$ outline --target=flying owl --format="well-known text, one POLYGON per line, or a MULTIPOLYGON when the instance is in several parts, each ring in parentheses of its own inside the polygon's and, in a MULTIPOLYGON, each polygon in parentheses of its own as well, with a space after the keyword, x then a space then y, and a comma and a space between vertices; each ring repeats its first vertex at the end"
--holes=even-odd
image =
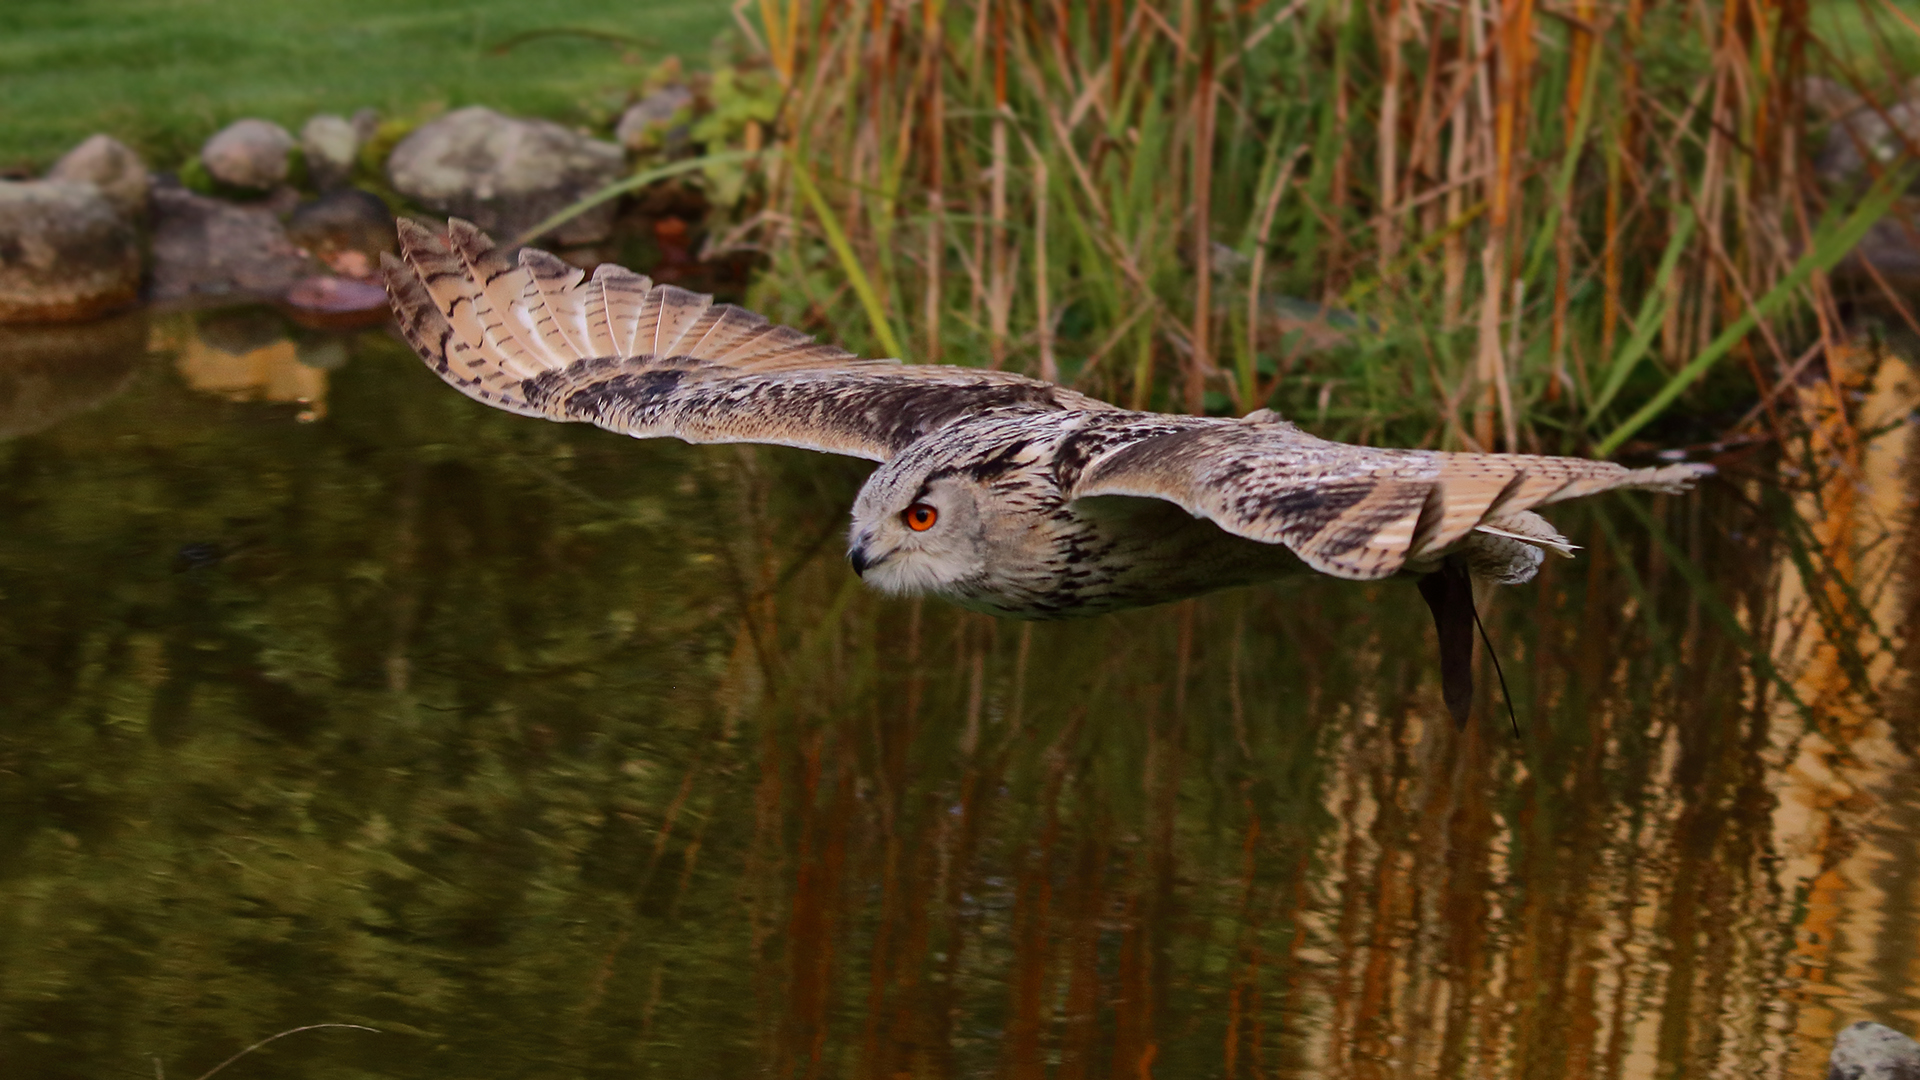
POLYGON ((1614 463, 1557 457, 1380 449, 1320 440, 1264 409, 1235 420, 1129 411, 1063 387, 1002 371, 863 359, 746 311, 606 264, 588 276, 547 252, 525 248, 511 261, 470 223, 452 220, 444 237, 401 219, 401 258, 384 257, 385 278, 400 328, 430 368, 469 396, 504 410, 563 422, 584 422, 638 438, 673 436, 691 443, 768 442, 878 461, 854 503, 847 559, 864 582, 892 595, 933 594, 975 611, 1029 620, 1084 616, 1155 604, 1307 570, 1358 581, 1417 575, 1440 632, 1445 699, 1459 723, 1471 698, 1472 582, 1521 583, 1533 578, 1546 550, 1569 556, 1573 547, 1533 508, 1615 488, 1676 492, 1712 469, 1694 463, 1630 470, 1614 463))

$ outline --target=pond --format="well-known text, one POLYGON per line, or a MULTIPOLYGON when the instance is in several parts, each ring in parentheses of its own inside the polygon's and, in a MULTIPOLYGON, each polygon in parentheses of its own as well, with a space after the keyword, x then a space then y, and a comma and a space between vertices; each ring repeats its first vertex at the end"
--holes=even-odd
POLYGON ((1920 1029, 1920 786, 1912 693, 1915 548, 1896 528, 1920 488, 1907 462, 1913 375, 1895 358, 1803 394, 1804 444, 1726 455, 1722 477, 1689 496, 1610 496, 1554 509, 1582 550, 1486 610, 1520 723, 1515 737, 1484 665, 1472 725, 1456 733, 1442 709, 1431 620, 1410 584, 1302 580, 1086 622, 1025 625, 865 592, 842 559, 844 520, 866 465, 789 451, 642 442, 487 410, 442 385, 384 330, 298 331, 268 311, 132 316, 80 330, 11 330, 0 344, 0 1056, 8 1077, 198 1077, 268 1035, 316 1024, 226 1066, 221 1077, 1819 1077, 1835 1031, 1861 1018, 1920 1029))

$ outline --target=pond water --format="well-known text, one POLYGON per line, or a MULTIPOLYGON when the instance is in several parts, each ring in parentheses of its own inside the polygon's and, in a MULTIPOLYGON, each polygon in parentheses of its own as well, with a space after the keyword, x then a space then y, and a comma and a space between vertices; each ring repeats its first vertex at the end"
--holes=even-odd
POLYGON ((1300 581, 1081 623, 1023 625, 864 592, 841 558, 844 516, 866 466, 797 452, 646 442, 489 411, 444 387, 384 331, 293 332, 269 312, 128 317, 77 331, 7 331, 0 358, 0 1071, 10 1078, 198 1077, 267 1035, 326 1023, 242 1056, 221 1077, 1820 1077, 1833 1032, 1860 1018, 1920 1030, 1920 785, 1910 684, 1916 551, 1897 529, 1917 490, 1906 443, 1913 388, 1898 360, 1837 381, 1852 410, 1824 413, 1810 391, 1805 445, 1729 460, 1724 478, 1687 497, 1610 497, 1555 509, 1583 551, 1487 610, 1521 721, 1515 738, 1483 667, 1474 723, 1460 734, 1444 719, 1430 619, 1411 585, 1300 581))

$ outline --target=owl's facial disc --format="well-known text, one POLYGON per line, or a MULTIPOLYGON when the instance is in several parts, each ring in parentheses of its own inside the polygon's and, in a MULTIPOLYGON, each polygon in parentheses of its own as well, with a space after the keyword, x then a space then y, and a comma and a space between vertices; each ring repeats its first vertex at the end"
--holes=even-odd
POLYGON ((849 563, 868 585, 895 595, 945 591, 982 573, 985 564, 980 552, 980 512, 972 482, 960 477, 876 476, 856 502, 848 556, 849 563))

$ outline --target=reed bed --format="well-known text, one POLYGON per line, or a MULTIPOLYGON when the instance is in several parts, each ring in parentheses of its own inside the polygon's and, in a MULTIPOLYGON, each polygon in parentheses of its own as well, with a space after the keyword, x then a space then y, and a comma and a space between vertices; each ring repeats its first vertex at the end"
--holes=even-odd
MULTIPOLYGON (((1573 1, 1507 0, 1041 0, 741 0, 735 14, 784 94, 764 164, 765 209, 743 225, 772 261, 751 299, 770 315, 826 330, 858 349, 921 361, 1004 366, 1067 382, 1139 407, 1227 413, 1267 406, 1346 435, 1472 448, 1616 450, 1683 399, 1718 432, 1782 382, 1804 378, 1846 333, 1825 273, 1899 192, 1891 174, 1865 192, 1826 196, 1810 175, 1803 76, 1822 51, 1803 0, 1573 1)), ((1762 430, 1774 417, 1762 407, 1743 423, 1762 430)))

